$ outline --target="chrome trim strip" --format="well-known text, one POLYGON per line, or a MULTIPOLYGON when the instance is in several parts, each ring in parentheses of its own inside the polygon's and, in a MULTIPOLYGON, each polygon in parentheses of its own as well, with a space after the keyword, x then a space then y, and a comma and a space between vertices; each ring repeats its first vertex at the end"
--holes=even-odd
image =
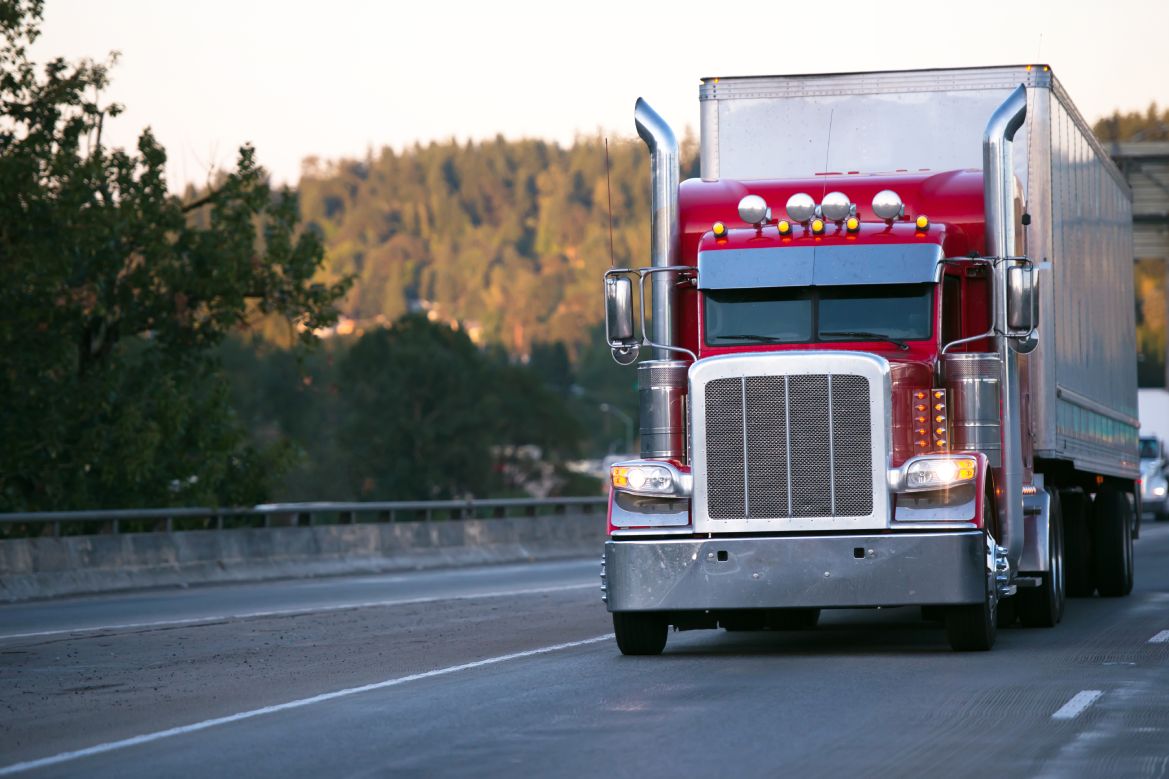
POLYGON ((785 401, 785 424, 786 446, 786 455, 788 466, 786 469, 787 491, 787 507, 789 516, 793 515, 792 490, 792 478, 791 459, 792 449, 791 445, 790 382, 790 376, 784 375, 785 401))
POLYGON ((743 454, 744 488, 744 512, 749 518, 750 514, 750 485, 749 462, 748 440, 747 433, 747 422, 748 418, 746 392, 746 383, 745 378, 740 380, 741 394, 742 420, 741 428, 742 432, 743 454))
POLYGON ((832 381, 833 374, 827 374, 827 400, 829 420, 828 429, 829 461, 829 475, 830 511, 834 517, 836 514, 834 456, 834 438, 835 416, 833 410, 832 381))

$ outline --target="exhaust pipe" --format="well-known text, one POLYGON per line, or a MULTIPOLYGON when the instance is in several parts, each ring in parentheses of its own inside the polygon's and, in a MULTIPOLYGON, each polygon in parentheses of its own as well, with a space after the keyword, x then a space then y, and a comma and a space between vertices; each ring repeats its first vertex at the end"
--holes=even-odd
MULTIPOLYGON (((1008 337, 1007 280, 1008 262, 1001 261, 996 264, 993 277, 994 295, 994 328, 997 333, 996 344, 1002 367, 1002 501, 1000 505, 1001 526, 999 543, 1006 547, 1011 570, 1017 572, 1024 546, 1022 486, 1023 471, 1020 408, 1020 390, 1018 356, 1008 337)), ((984 198, 987 251, 992 258, 1015 257, 1015 228, 1013 150, 1013 139, 1026 117, 1026 88, 1021 84, 993 113, 985 130, 983 143, 984 198)))
MULTIPOLYGON (((641 457, 684 461, 686 456, 685 435, 685 402, 687 363, 671 358, 668 350, 654 347, 651 360, 641 363, 638 370, 640 413, 641 457)), ((649 149, 651 173, 651 267, 659 268, 677 264, 680 251, 678 196, 680 173, 680 153, 676 138, 670 126, 640 97, 636 102, 634 115, 637 132, 649 149)), ((674 273, 654 273, 652 277, 652 342, 668 346, 674 345, 674 273)))
MULTIPOLYGON (((641 97, 636 102, 634 115, 637 132, 649 149, 651 170, 651 266, 664 267, 676 264, 679 253, 678 196, 680 173, 680 152, 674 133, 666 122, 641 97)), ((658 344, 673 345, 674 326, 672 304, 673 274, 660 273, 652 275, 652 340, 658 344)), ((657 360, 669 359, 667 350, 655 349, 652 357, 657 360)))

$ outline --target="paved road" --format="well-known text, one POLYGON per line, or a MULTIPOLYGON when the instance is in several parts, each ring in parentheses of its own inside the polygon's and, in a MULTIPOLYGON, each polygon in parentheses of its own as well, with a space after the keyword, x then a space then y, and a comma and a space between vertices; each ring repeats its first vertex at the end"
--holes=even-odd
POLYGON ((916 609, 828 612, 816 631, 797 633, 674 632, 662 658, 621 658, 596 591, 596 560, 321 581, 222 587, 0 607, 0 772, 49 757, 26 776, 265 776, 502 775, 837 775, 1169 776, 1169 524, 1146 525, 1137 546, 1137 587, 1130 598, 1072 600, 1064 624, 1052 630, 1006 629, 991 654, 949 652, 940 627, 919 621, 916 609))

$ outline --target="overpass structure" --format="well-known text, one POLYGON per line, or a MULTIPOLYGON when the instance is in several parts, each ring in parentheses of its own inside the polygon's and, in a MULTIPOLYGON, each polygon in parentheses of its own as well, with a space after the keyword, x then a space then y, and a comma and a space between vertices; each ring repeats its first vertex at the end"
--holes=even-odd
MULTIPOLYGON (((1132 191, 1134 232, 1133 254, 1135 262, 1150 261, 1169 263, 1169 141, 1115 143, 1108 146, 1110 154, 1122 172, 1132 191)), ((1169 353, 1164 360, 1167 373, 1164 385, 1169 388, 1169 353)), ((1165 275, 1167 305, 1169 305, 1169 271, 1165 275)), ((1169 322, 1169 311, 1165 319, 1169 322)))

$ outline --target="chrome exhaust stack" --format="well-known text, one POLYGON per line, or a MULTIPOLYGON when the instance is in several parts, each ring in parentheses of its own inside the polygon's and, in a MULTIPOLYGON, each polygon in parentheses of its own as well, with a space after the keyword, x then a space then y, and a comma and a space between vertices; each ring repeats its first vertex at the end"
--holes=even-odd
MULTIPOLYGON (((640 97, 635 104, 635 127, 650 152, 651 182, 651 267, 661 268, 677 265, 680 250, 680 235, 678 197, 680 174, 680 150, 675 136, 669 125, 640 97)), ((638 372, 640 407, 641 456, 685 461, 685 402, 687 362, 671 358, 670 350, 654 346, 651 360, 640 364, 638 372)), ((652 343, 669 347, 675 345, 674 294, 676 272, 662 272, 652 274, 652 343)))
POLYGON ((1024 546, 1022 484, 1023 469, 1020 409, 1020 389, 1018 355, 1013 347, 1008 318, 1008 269, 1019 262, 1006 259, 1016 257, 1015 209, 1014 204, 1015 180, 1013 166, 1013 138, 1027 116, 1026 89, 1021 84, 996 110, 988 122, 983 141, 984 200, 987 253, 995 259, 993 280, 995 341, 1002 369, 1002 494, 1000 510, 1002 545, 1006 547, 1011 571, 1018 569, 1024 546))

